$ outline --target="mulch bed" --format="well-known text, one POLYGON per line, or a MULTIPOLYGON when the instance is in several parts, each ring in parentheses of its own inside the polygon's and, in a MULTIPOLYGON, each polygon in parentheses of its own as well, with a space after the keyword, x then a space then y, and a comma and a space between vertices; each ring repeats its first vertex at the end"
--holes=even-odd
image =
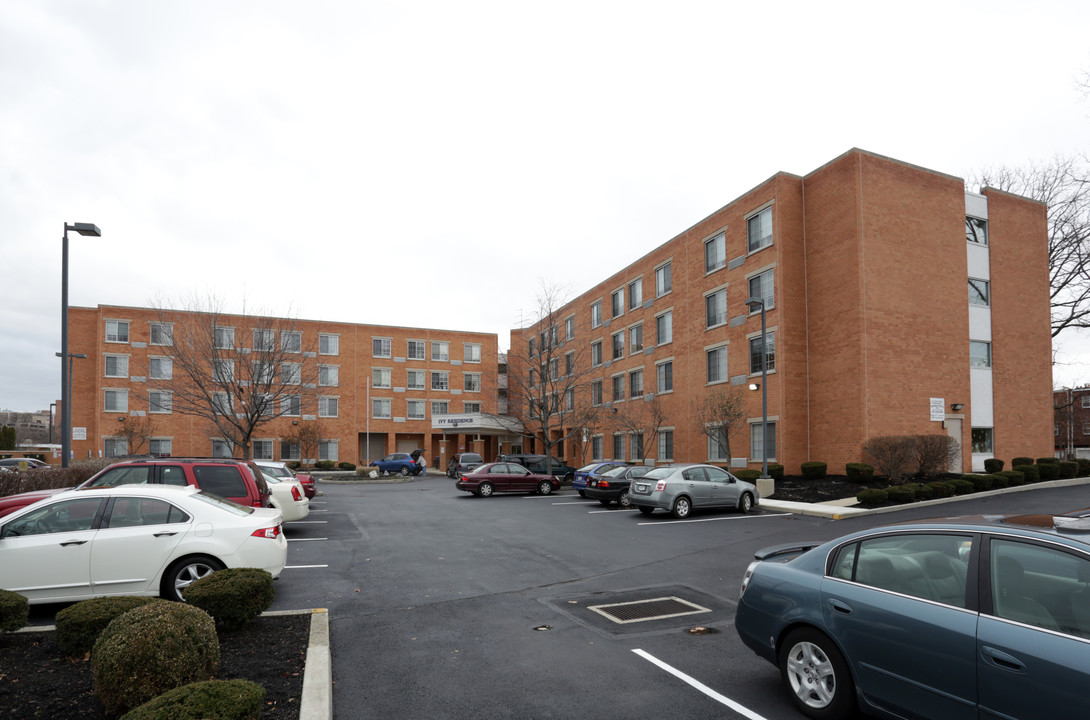
POLYGON ((830 476, 819 480, 811 480, 805 479, 800 476, 785 476, 783 480, 776 480, 775 485, 775 490, 770 499, 785 501, 812 503, 821 503, 856 496, 858 492, 869 487, 885 487, 880 483, 860 483, 847 481, 846 476, 830 476))
MULTIPOLYGON (((93 680, 90 660, 70 660, 61 656, 52 632, 0 633, 0 718, 38 718, 50 720, 108 720, 116 716, 108 715, 93 694, 93 680)), ((239 631, 220 633, 221 664, 218 679, 248 679, 265 688, 265 704, 261 720, 296 720, 299 716, 305 656, 309 641, 311 615, 263 616, 239 631)))

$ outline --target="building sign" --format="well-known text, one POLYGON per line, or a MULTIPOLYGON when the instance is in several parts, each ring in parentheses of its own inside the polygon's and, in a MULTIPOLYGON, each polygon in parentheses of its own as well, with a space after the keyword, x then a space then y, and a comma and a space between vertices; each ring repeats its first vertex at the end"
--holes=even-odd
POLYGON ((945 402, 944 398, 936 398, 932 397, 930 400, 930 421, 945 421, 945 402))
POLYGON ((77 441, 87 441, 87 431, 86 427, 72 427, 72 440, 77 441))
POLYGON ((471 426, 479 426, 483 423, 480 414, 460 414, 458 415, 440 415, 434 417, 433 425, 437 427, 455 428, 462 425, 471 426))

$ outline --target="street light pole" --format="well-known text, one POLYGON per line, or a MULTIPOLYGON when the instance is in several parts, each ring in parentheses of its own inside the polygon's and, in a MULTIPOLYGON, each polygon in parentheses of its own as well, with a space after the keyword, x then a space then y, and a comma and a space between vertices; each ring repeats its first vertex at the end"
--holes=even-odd
POLYGON ((62 450, 61 467, 68 468, 71 451, 71 424, 72 420, 71 407, 71 357, 68 350, 68 234, 70 230, 85 236, 101 237, 101 230, 93 223, 64 223, 64 229, 62 247, 62 346, 60 356, 62 360, 62 423, 61 430, 62 450))
POLYGON ((759 306, 761 317, 761 380, 762 402, 762 470, 761 479, 768 479, 768 437, 767 430, 768 422, 767 399, 767 349, 766 316, 765 302, 761 298, 752 297, 745 299, 745 304, 752 309, 759 306))

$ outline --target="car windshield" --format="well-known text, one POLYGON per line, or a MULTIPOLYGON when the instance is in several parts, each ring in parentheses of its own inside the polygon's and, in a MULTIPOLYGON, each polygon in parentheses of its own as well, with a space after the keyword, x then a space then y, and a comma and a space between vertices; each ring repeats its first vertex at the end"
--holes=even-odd
POLYGON ((650 479, 663 479, 668 477, 674 473, 676 469, 671 467, 658 467, 660 468, 655 468, 647 472, 643 477, 650 479))
POLYGON ((588 473, 602 463, 596 462, 579 468, 579 472, 588 473))
POLYGON ((268 472, 267 469, 263 468, 262 473, 264 476, 267 483, 272 484, 278 484, 282 481, 268 472))
POLYGON ((243 516, 254 513, 255 508, 241 505, 217 495, 202 490, 193 494, 192 497, 211 506, 218 507, 233 514, 243 516))
POLYGON ((263 474, 268 478, 271 477, 277 477, 288 478, 292 477, 291 472, 286 467, 272 466, 259 465, 263 474))

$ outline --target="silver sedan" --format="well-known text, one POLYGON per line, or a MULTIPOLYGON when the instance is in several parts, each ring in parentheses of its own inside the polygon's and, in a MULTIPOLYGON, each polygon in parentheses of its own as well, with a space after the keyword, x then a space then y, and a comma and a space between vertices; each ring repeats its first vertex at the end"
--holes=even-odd
POLYGON ((687 518, 694 509, 717 508, 733 508, 745 514, 759 504, 759 493, 753 484, 740 480, 726 470, 715 466, 702 464, 686 464, 654 468, 641 478, 633 480, 629 493, 630 504, 638 508, 642 514, 650 514, 656 509, 661 509, 672 513, 677 518, 687 518))

